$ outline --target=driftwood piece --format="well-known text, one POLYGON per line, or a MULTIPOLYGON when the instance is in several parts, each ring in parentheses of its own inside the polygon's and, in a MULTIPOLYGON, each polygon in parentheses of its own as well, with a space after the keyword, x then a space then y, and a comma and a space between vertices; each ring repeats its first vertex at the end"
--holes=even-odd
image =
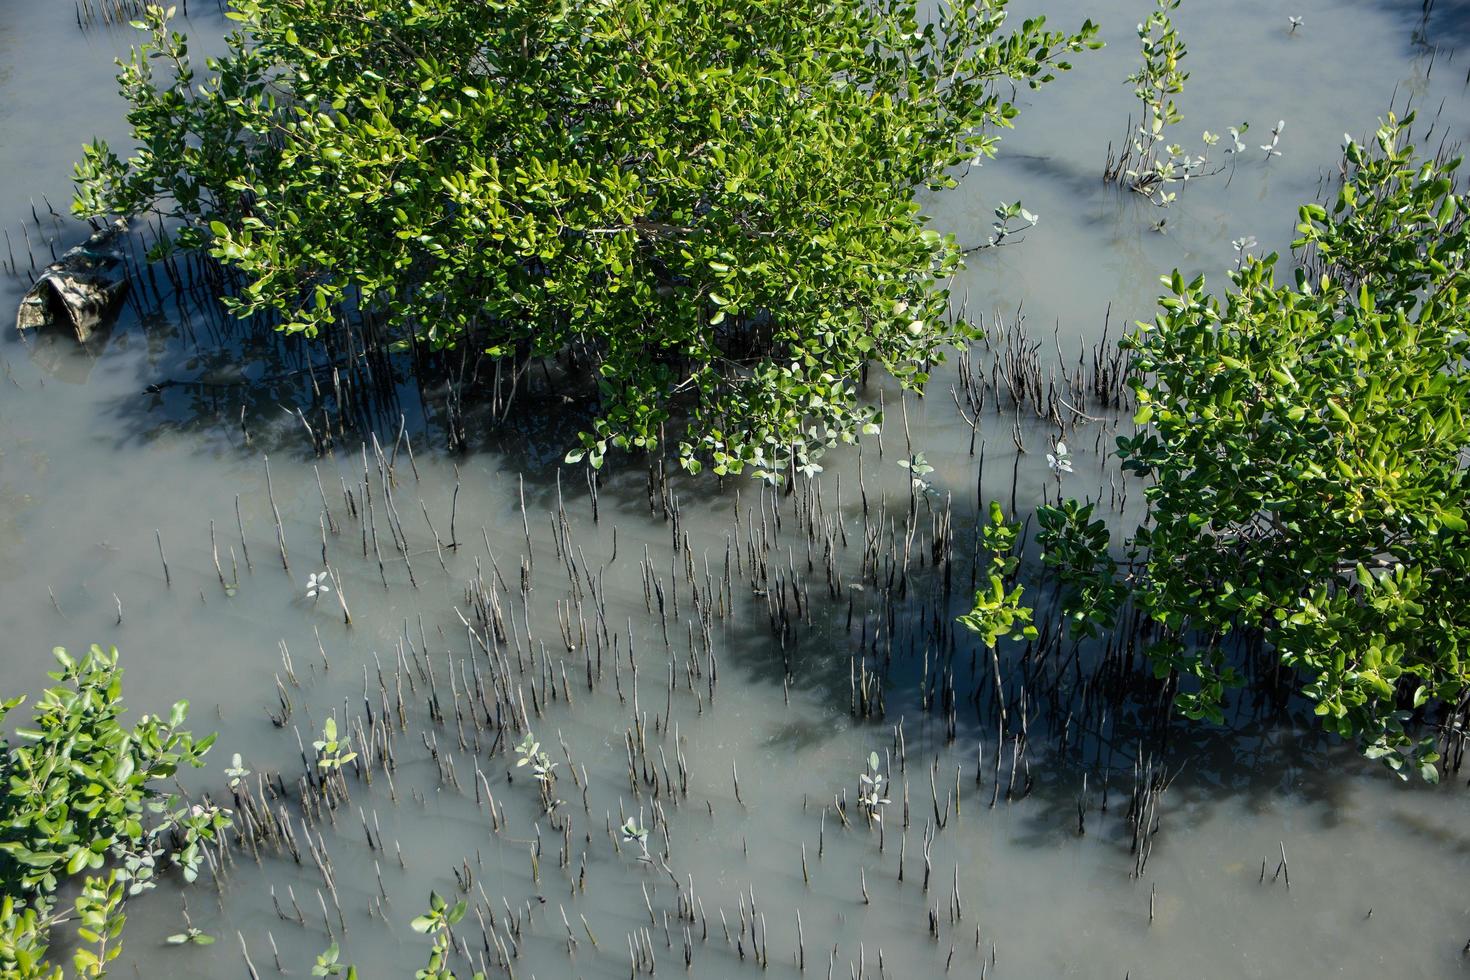
POLYGON ((113 317, 128 286, 121 240, 127 229, 126 220, 119 219, 110 226, 94 233, 87 241, 69 250, 45 269, 21 301, 17 314, 17 330, 64 325, 70 327, 78 342, 84 343, 113 317))

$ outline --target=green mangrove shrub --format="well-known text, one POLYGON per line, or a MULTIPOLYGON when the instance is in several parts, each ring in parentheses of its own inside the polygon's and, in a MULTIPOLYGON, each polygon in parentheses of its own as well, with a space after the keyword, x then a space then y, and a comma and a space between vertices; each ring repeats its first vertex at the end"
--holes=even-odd
MULTIPOLYGON (((15 728, 18 745, 0 741, 0 924, 0 976, 21 978, 59 978, 62 972, 45 961, 50 930, 60 922, 74 923, 80 943, 72 956, 77 976, 99 977, 118 953, 126 899, 154 887, 160 870, 176 866, 188 882, 197 877, 204 856, 201 848, 231 824, 228 811, 206 804, 192 804, 157 787, 184 766, 201 766, 215 736, 196 740, 183 726, 188 702, 175 703, 167 717, 145 714, 129 729, 119 722, 124 710, 117 650, 95 647, 78 659, 58 647, 53 651, 61 669, 49 675, 59 684, 43 693, 36 705, 32 725, 15 728), (63 882, 84 875, 79 897, 70 907, 59 906, 56 895, 63 882)), ((0 720, 24 700, 17 697, 0 704, 0 720)))
POLYGON ((1126 468, 1150 480, 1151 521, 1135 537, 1147 556, 1134 595, 1171 637, 1154 651, 1157 665, 1195 678, 1198 689, 1182 695, 1187 714, 1218 718, 1222 689, 1238 680, 1217 644, 1185 644, 1188 634, 1218 637, 1243 626, 1259 630, 1288 667, 1296 669, 1326 726, 1398 769, 1411 759, 1430 780, 1437 775, 1433 736, 1413 743, 1404 726, 1414 708, 1458 702, 1470 679, 1464 654, 1470 634, 1467 450, 1470 446, 1470 335, 1470 272, 1467 267, 1466 197, 1454 185, 1459 160, 1418 159, 1404 134, 1413 116, 1381 125, 1370 148, 1347 141, 1345 174, 1335 202, 1301 208, 1297 248, 1305 260, 1288 285, 1275 281, 1276 255, 1243 262, 1223 303, 1175 272, 1158 318, 1127 341, 1136 353, 1139 434, 1118 441, 1126 468))
POLYGON ((1004 0, 512 0, 234 0, 228 53, 197 74, 185 40, 157 7, 141 23, 151 35, 119 75, 137 151, 125 161, 104 143, 90 145, 77 168, 76 213, 161 215, 176 233, 159 248, 205 249, 245 277, 233 309, 273 317, 281 329, 315 336, 351 310, 372 310, 416 346, 474 345, 524 371, 531 359, 560 354, 597 383, 596 416, 569 458, 599 465, 609 450, 657 447, 675 409, 690 420, 677 447, 685 468, 730 473, 798 466, 877 421, 854 388, 870 362, 916 388, 946 347, 970 332, 951 318, 946 283, 963 262, 964 245, 928 226, 915 193, 954 186, 959 168, 990 156, 1017 114, 1014 85, 1040 86, 1068 67, 1067 56, 1098 44, 1090 21, 1074 32, 1050 31, 1040 16, 1012 25, 1004 0))
MULTIPOLYGON (((1470 199, 1456 187, 1460 160, 1422 159, 1408 143, 1412 115, 1382 123, 1368 147, 1347 139, 1342 183, 1334 201, 1301 207, 1291 281, 1277 282, 1278 255, 1240 258, 1223 298, 1174 272, 1155 321, 1141 324, 1123 344, 1133 351, 1136 434, 1116 440, 1125 470, 1147 480, 1148 519, 1129 536, 1122 570, 1111 555, 1107 531, 1090 506, 1068 501, 1037 510, 1042 562, 1058 576, 1061 612, 1078 638, 1109 629, 1124 601, 1134 602, 1160 629, 1148 652, 1157 675, 1182 678, 1179 705, 1188 717, 1221 722, 1224 693, 1242 682, 1226 639, 1234 634, 1255 637, 1295 675, 1325 727, 1403 775, 1414 769, 1431 783, 1440 777, 1434 711, 1461 712, 1470 686, 1470 292, 1470 199)), ((963 620, 989 647, 1008 632, 1002 578, 996 575, 963 620)))

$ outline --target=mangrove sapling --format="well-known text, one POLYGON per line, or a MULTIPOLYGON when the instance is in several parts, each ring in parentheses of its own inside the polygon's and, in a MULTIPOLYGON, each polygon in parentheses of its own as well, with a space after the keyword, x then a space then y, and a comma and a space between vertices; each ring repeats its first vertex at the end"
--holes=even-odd
MULTIPOLYGON (((1111 151, 1103 172, 1107 181, 1126 180, 1127 186, 1160 207, 1171 205, 1178 193, 1170 189, 1173 185, 1220 173, 1224 168, 1211 163, 1207 151, 1192 155, 1176 142, 1169 142, 1169 129, 1183 120, 1176 101, 1190 75, 1181 65, 1188 52, 1169 15, 1180 7, 1182 0, 1156 0, 1156 9, 1137 27, 1142 61, 1139 70, 1127 78, 1141 107, 1140 121, 1136 129, 1130 133, 1119 156, 1114 158, 1111 151)), ((1237 136, 1247 128, 1232 128, 1233 144, 1224 150, 1232 156, 1245 148, 1237 136)), ((1207 149, 1217 145, 1221 137, 1206 130, 1201 137, 1207 149)), ((1155 229, 1162 230, 1162 220, 1155 229)))
POLYGON ((73 968, 77 977, 94 978, 104 976, 107 965, 121 953, 121 944, 117 942, 127 919, 122 909, 125 901, 124 889, 113 873, 105 879, 87 876, 81 887, 79 896, 70 908, 60 909, 34 901, 27 903, 21 896, 7 894, 0 901, 0 975, 17 980, 63 980, 63 970, 45 960, 51 930, 62 923, 74 923, 78 944, 72 955, 73 968))
POLYGON ((550 760, 549 755, 541 749, 540 743, 536 740, 534 734, 528 731, 522 740, 514 749, 519 757, 516 763, 517 768, 529 766, 540 791, 543 806, 549 813, 560 801, 554 798, 555 772, 558 764, 550 760))
POLYGON ((993 650, 1001 638, 1022 639, 1035 639, 1039 633, 1032 623, 1033 610, 1021 604, 1022 586, 1008 587, 1021 563, 1014 551, 1020 524, 1006 521, 998 502, 992 501, 989 508, 990 522, 981 528, 981 550, 989 556, 988 584, 977 591, 973 608, 958 619, 963 625, 980 635, 985 646, 993 650))
POLYGON ((126 917, 122 910, 125 902, 124 886, 114 871, 105 880, 88 875, 74 907, 76 918, 76 935, 85 944, 73 951, 73 966, 78 976, 91 980, 106 976, 107 965, 121 953, 121 943, 117 942, 125 925, 126 917))
POLYGON ((886 777, 879 771, 880 761, 877 752, 870 752, 865 771, 859 773, 860 786, 857 799, 859 808, 871 823, 882 824, 882 810, 892 801, 884 795, 885 791, 884 785, 886 777))
POLYGON ((623 843, 637 843, 642 851, 638 860, 651 864, 653 859, 648 850, 647 843, 649 830, 633 817, 628 817, 620 828, 623 843))
POLYGON ((338 944, 334 942, 322 953, 317 956, 310 975, 314 977, 342 977, 346 980, 357 980, 358 974, 355 966, 342 963, 340 948, 338 944))
MULTIPOLYGON (((204 848, 232 823, 229 812, 207 803, 190 805, 180 795, 161 792, 156 783, 174 776, 180 766, 200 767, 215 736, 197 740, 181 726, 187 715, 187 702, 176 703, 167 718, 145 713, 131 729, 122 727, 121 673, 115 651, 93 646, 85 656, 75 659, 58 646, 53 653, 62 669, 49 675, 61 684, 45 691, 36 706, 33 725, 16 729, 21 745, 0 742, 0 887, 5 897, 0 908, 0 975, 57 978, 61 972, 44 962, 51 928, 72 921, 83 944, 73 954, 74 969, 82 976, 99 977, 121 948, 117 941, 125 920, 123 906, 129 898, 154 887, 160 867, 179 867, 186 881, 194 881, 205 858, 204 848), (54 895, 66 881, 112 864, 106 878, 88 875, 72 908, 58 908, 54 895)), ((0 704, 0 719, 24 700, 18 697, 0 704)))

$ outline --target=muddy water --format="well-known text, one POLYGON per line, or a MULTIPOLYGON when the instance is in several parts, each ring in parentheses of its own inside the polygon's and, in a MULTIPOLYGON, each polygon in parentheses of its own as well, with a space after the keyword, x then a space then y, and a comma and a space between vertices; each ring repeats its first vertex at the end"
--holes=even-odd
MULTIPOLYGON (((327 716, 383 727, 379 664, 389 693, 394 768, 348 778, 351 800, 308 821, 331 863, 336 902, 302 843, 301 863, 272 846, 234 848, 216 879, 184 891, 169 885, 133 904, 119 976, 246 976, 241 939, 260 974, 303 973, 334 934, 365 977, 410 976, 426 945, 407 925, 434 889, 478 905, 456 932, 477 963, 500 956, 482 937, 481 914, 521 976, 620 976, 631 969, 630 944, 651 946, 656 971, 705 976, 770 972, 841 976, 1453 976, 1470 924, 1462 882, 1470 864, 1463 786, 1405 787, 1319 734, 1299 706, 1252 694, 1232 707, 1230 729, 1151 723, 1146 682, 1110 701, 1092 684, 1102 653, 1064 647, 1039 664, 1007 650, 999 699, 988 660, 948 626, 970 587, 976 499, 1016 499, 1019 518, 1054 487, 1041 456, 1051 429, 1022 412, 1018 455, 1009 417, 985 410, 975 434, 949 394, 957 375, 945 368, 925 401, 881 391, 890 415, 882 443, 828 459, 826 473, 791 496, 674 480, 678 522, 649 503, 647 474, 637 465, 603 475, 595 519, 583 473, 555 468, 557 437, 575 422, 549 397, 500 428, 477 428, 465 457, 445 453, 441 394, 400 385, 378 421, 407 558, 395 546, 380 467, 353 432, 319 460, 291 409, 314 405, 300 369, 310 352, 274 343, 248 348, 196 306, 148 297, 95 352, 5 334, 0 389, 0 691, 36 690, 54 645, 118 644, 135 711, 190 698, 195 726, 221 732, 211 766, 188 784, 228 803, 223 771, 234 751, 254 773, 281 773, 299 839, 301 752, 327 716), (556 830, 508 748, 521 709, 558 766, 556 830), (1143 757, 1170 773, 1141 876, 1127 812, 1143 757), (872 750, 892 783, 881 834, 856 812, 857 775, 872 750), (307 599, 305 577, 322 568, 322 540, 354 622, 345 627, 336 594, 307 599), (505 638, 476 619, 466 586, 481 579, 503 607, 505 638), (853 674, 879 674, 883 717, 856 717, 853 674), (923 451, 934 493, 913 497, 898 459, 923 451), (608 830, 640 813, 654 862, 608 830), (216 945, 174 949, 184 906, 216 945), (953 524, 953 561, 934 565, 930 543, 946 515, 953 524), (516 712, 466 693, 508 679, 516 712), (364 538, 364 481, 370 486, 378 544, 364 538), (629 779, 626 732, 646 747, 629 779), (274 512, 279 510, 289 569, 282 568, 274 512), (395 439, 400 414, 415 451, 395 439)), ((1104 154, 1127 123, 1137 4, 1072 4, 1103 22, 1108 46, 1029 104, 1001 156, 932 208, 942 225, 978 239, 996 201, 1020 198, 1043 218, 1022 243, 980 255, 965 280, 973 312, 1023 308, 1032 334, 1074 353, 1135 316, 1146 316, 1161 271, 1222 275, 1242 235, 1284 250, 1295 210, 1333 169, 1342 132, 1364 133, 1395 96, 1441 114, 1437 135, 1465 136, 1463 17, 1439 10, 1421 27, 1418 5, 1317 0, 1286 9, 1270 3, 1192 4, 1176 20, 1191 49, 1183 134, 1252 122, 1236 171, 1187 186, 1166 212, 1100 184, 1104 154), (1287 120, 1279 159, 1256 151, 1277 119, 1287 120)), ((84 138, 124 136, 108 64, 128 32, 78 32, 68 7, 0 1, 0 219, 24 257, 23 222, 40 256, 81 236, 46 219, 43 195, 64 212, 70 163, 84 138)), ((1095 449, 1114 435, 1102 422, 1069 432, 1078 465, 1061 490, 1102 498, 1115 517, 1137 508, 1095 449)), ((13 308, 25 277, 0 281, 0 308, 13 308)), ((221 29, 213 14, 194 21, 201 36, 221 29)))

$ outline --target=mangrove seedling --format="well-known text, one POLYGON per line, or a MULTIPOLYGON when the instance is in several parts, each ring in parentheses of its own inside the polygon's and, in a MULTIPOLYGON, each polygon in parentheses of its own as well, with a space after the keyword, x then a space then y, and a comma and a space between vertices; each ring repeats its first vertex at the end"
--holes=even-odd
POLYGON ((1257 246, 1258 242, 1254 236, 1246 235, 1231 241, 1231 245, 1236 253, 1236 269, 1238 270, 1243 264, 1246 258, 1246 253, 1257 246))
POLYGON ((1073 473, 1072 457, 1064 440, 1058 440, 1055 444, 1052 452, 1046 454, 1047 465, 1060 483, 1062 475, 1073 473))
POLYGON ((534 778, 537 782, 544 808, 550 812, 560 801, 554 797, 555 775, 556 763, 552 762, 532 733, 528 733, 514 749, 519 757, 516 763, 516 768, 530 767, 534 778))
POLYGON ((239 788, 243 781, 251 775, 251 770, 243 766, 241 753, 233 753, 230 766, 225 769, 225 775, 230 789, 235 790, 239 788))
POLYGON ((317 600, 321 595, 331 592, 329 572, 325 570, 320 573, 309 573, 305 594, 308 599, 317 600))
POLYGON ((355 966, 342 963, 339 944, 335 942, 329 946, 327 950, 317 956, 311 971, 311 977, 342 977, 346 980, 357 980, 358 975, 355 966))
MULTIPOLYGON (((454 948, 451 928, 463 918, 468 904, 462 900, 451 906, 435 892, 431 892, 429 911, 411 921, 414 931, 432 936, 432 946, 426 966, 414 974, 415 980, 456 980, 456 975, 449 969, 449 960, 454 948)), ((474 980, 484 980, 484 974, 478 972, 473 975, 474 980)))
POLYGON ((926 477, 934 471, 934 467, 927 463, 924 453, 917 453, 908 458, 899 460, 898 465, 908 471, 911 475, 913 488, 917 490, 925 487, 928 483, 926 477))
POLYGON ((882 823, 882 808, 891 802, 884 794, 885 777, 880 771, 880 760, 877 752, 870 752, 865 771, 859 773, 860 785, 857 802, 860 809, 871 822, 882 823))
POLYGON ((533 777, 543 785, 548 785, 554 781, 554 770, 557 764, 552 762, 532 733, 528 733, 514 749, 519 757, 516 763, 517 768, 531 766, 533 777))
POLYGON ((917 453, 908 458, 898 460, 898 465, 908 471, 910 475, 910 485, 911 505, 916 502, 916 497, 923 496, 927 507, 929 497, 938 494, 928 477, 934 471, 934 467, 928 463, 923 453, 917 453))
POLYGON ((1281 152, 1278 148, 1281 133, 1284 129, 1285 124, 1285 120, 1280 120, 1277 124, 1271 131, 1271 142, 1268 144, 1263 144, 1259 147, 1266 153, 1265 159, 1268 163, 1273 156, 1282 156, 1281 152))
POLYGON ((186 909, 183 913, 185 927, 183 932, 172 934, 166 938, 166 943, 170 945, 193 945, 206 946, 211 945, 215 942, 215 938, 194 927, 186 909))
POLYGON ((651 863, 652 858, 648 851, 647 844, 649 833, 648 829, 640 824, 634 817, 628 817, 620 829, 624 843, 636 842, 640 847, 641 851, 640 860, 651 863))
POLYGON ((342 767, 353 761, 358 756, 351 748, 350 736, 339 736, 337 723, 334 717, 329 716, 324 723, 322 738, 311 743, 318 754, 317 763, 318 768, 327 771, 340 771, 342 767))

